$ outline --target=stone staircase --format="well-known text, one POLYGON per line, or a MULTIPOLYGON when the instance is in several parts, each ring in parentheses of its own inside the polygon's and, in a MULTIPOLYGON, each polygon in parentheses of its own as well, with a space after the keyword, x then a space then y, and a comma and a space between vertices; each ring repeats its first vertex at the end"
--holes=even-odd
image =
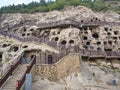
POLYGON ((16 81, 19 80, 20 80, 20 79, 24 73, 26 69, 26 66, 29 64, 23 64, 20 66, 19 67, 10 78, 9 80, 8 78, 8 80, 5 84, 0 90, 16 90, 16 81))

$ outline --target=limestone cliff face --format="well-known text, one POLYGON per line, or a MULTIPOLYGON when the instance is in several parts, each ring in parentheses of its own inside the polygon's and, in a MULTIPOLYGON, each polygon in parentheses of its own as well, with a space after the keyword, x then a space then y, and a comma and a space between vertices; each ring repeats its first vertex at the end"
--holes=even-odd
POLYGON ((53 11, 45 13, 41 13, 27 14, 14 13, 10 14, 4 14, 0 16, 0 20, 1 24, 0 22, 1 27, 4 27, 9 25, 9 27, 13 27, 11 26, 17 24, 24 22, 26 23, 27 22, 31 23, 32 22, 36 23, 47 22, 55 21, 59 20, 63 20, 67 18, 72 18, 72 19, 80 21, 81 20, 89 20, 93 18, 97 18, 101 20, 112 21, 120 21, 119 16, 120 18, 120 15, 114 12, 109 11, 105 13, 96 13, 92 11, 93 10, 87 8, 83 6, 81 6, 75 7, 71 6, 69 7, 68 7, 61 11, 53 11))
POLYGON ((66 44, 66 46, 73 45, 79 45, 80 48, 90 49, 99 50, 111 49, 112 50, 119 50, 120 48, 119 41, 120 43, 120 30, 119 32, 120 26, 118 25, 114 25, 114 23, 120 22, 120 15, 112 11, 108 11, 104 13, 102 12, 94 12, 90 9, 82 6, 75 7, 71 6, 66 8, 61 11, 53 11, 45 13, 24 14, 17 13, 15 14, 4 14, 0 16, 1 22, 0 24, 1 30, 9 32, 7 31, 9 31, 14 33, 20 37, 35 37, 39 38, 43 37, 47 40, 56 42, 58 45, 61 44, 66 44), (45 23, 49 23, 47 25, 53 24, 53 23, 57 21, 67 20, 69 19, 74 20, 76 22, 85 23, 98 22, 96 23, 107 22, 113 22, 113 24, 112 25, 106 24, 95 26, 91 25, 78 27, 71 25, 65 26, 63 23, 63 26, 59 27, 57 26, 53 28, 51 27, 42 29, 39 27, 43 26, 45 23))
MULTIPOLYGON (((41 64, 45 59, 45 53, 35 52, 37 51, 51 51, 51 53, 56 52, 56 53, 61 52, 56 50, 55 49, 53 44, 53 48, 47 45, 39 43, 39 44, 34 42, 35 40, 39 41, 39 40, 43 39, 44 43, 49 42, 47 41, 57 43, 57 46, 64 46, 67 48, 70 46, 76 46, 76 44, 80 48, 88 50, 111 51, 119 51, 120 49, 120 26, 118 25, 120 22, 120 15, 114 12, 110 11, 104 12, 106 13, 100 12, 93 12, 92 10, 82 6, 75 7, 71 6, 66 8, 61 11, 53 11, 45 13, 23 14, 18 13, 14 14, 6 14, 0 15, 0 31, 2 31, 6 33, 14 36, 14 39, 10 37, 6 37, 0 36, 0 48, 1 46, 0 52, 4 52, 3 59, 0 72, 4 72, 7 67, 14 62, 18 58, 14 59, 12 59, 16 56, 20 56, 25 50, 29 51, 30 50, 35 50, 31 54, 27 53, 26 58, 30 59, 30 58, 33 53, 37 56, 37 60, 38 58, 37 64, 41 64), (46 23, 48 23, 47 25, 52 24, 57 21, 63 21, 66 20, 66 22, 61 24, 60 26, 58 25, 54 27, 42 28, 40 27, 46 25, 46 23), (80 27, 75 26, 77 25, 67 24, 66 26, 66 24, 70 18, 73 23, 80 22, 76 24, 80 27), (23 40, 27 39, 28 40, 29 38, 29 43, 27 42, 18 41, 19 37, 23 39, 23 40), (110 24, 102 24, 100 23, 102 22, 107 22, 111 23, 112 21, 112 25, 110 24), (97 23, 101 25, 93 25, 91 24, 92 22, 97 23), (80 24, 84 22, 84 25, 80 24)), ((87 59, 79 62, 74 63, 77 59, 74 58, 75 57, 70 57, 62 63, 58 63, 58 66, 54 67, 42 67, 37 68, 39 72, 38 73, 47 77, 53 77, 58 74, 60 73, 59 77, 57 78, 61 79, 58 83, 54 83, 47 80, 42 80, 41 81, 40 76, 36 79, 39 80, 33 84, 33 90, 38 90, 42 87, 42 90, 119 90, 116 88, 119 88, 120 84, 120 76, 119 78, 120 72, 120 63, 118 59, 113 58, 109 60, 108 61, 103 58, 99 60, 98 59, 86 62, 87 59), (113 80, 115 80, 118 86, 114 87, 110 86, 111 85, 113 80), (78 72, 71 74, 74 70, 80 70, 79 74, 78 72), (56 71, 52 72, 54 69, 62 72, 60 72, 56 74, 56 71), (113 66, 112 65, 109 61, 113 61, 113 66), (42 68, 43 68, 44 73, 40 73, 42 72, 42 68), (77 69, 73 69, 77 67, 79 68, 77 69), (114 69, 110 68, 113 67, 114 65, 114 69), (53 75, 54 76, 51 76, 51 72, 53 75), (48 71, 44 70, 48 69, 48 71), (73 58, 75 59, 71 60, 73 58), (71 73, 66 73, 69 72, 71 73), (62 74, 63 76, 60 75, 62 74)))

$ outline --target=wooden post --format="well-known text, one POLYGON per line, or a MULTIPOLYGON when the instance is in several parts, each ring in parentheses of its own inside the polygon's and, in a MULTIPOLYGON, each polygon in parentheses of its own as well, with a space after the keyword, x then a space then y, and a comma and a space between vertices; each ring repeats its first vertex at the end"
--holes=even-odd
POLYGON ((13 71, 13 65, 11 65, 11 71, 10 69, 11 74, 9 75, 12 75, 13 71))
POLYGON ((16 83, 16 90, 19 90, 19 80, 17 80, 16 83))

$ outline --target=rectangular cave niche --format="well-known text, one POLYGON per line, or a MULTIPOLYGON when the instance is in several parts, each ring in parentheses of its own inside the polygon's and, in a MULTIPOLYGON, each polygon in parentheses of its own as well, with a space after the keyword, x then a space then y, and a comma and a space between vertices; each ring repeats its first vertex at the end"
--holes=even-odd
POLYGON ((48 55, 48 64, 52 64, 53 62, 53 60, 52 55, 48 55))
POLYGON ((2 53, 0 53, 0 63, 2 60, 2 53))

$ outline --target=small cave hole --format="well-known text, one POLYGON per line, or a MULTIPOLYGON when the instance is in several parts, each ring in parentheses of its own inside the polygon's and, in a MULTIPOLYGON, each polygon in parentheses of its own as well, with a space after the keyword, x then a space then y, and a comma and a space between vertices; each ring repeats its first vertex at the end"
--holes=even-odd
POLYGON ((107 42, 104 42, 104 45, 107 45, 107 42))
POLYGON ((98 18, 95 18, 95 20, 98 20, 98 18))
POLYGON ((0 54, 0 63, 2 60, 2 54, 0 54))
POLYGON ((3 44, 2 47, 4 48, 8 46, 7 44, 3 44))
POLYGON ((90 42, 86 42, 86 45, 90 45, 90 42))
POLYGON ((30 31, 33 31, 35 29, 30 29, 30 31))
POLYGON ((88 32, 86 31, 83 33, 88 34, 88 32))
POLYGON ((81 20, 81 24, 82 23, 85 21, 81 20))
POLYGON ((119 39, 117 37, 113 37, 114 41, 115 40, 119 39))
POLYGON ((24 36, 25 36, 25 32, 24 34, 21 35, 24 36))
POLYGON ((70 40, 69 43, 72 44, 74 43, 74 40, 70 40))
POLYGON ((60 43, 64 45, 67 43, 66 40, 64 40, 60 43))
POLYGON ((111 27, 109 30, 112 31, 111 27))
POLYGON ((119 41, 114 41, 115 44, 119 43, 117 42, 119 41))
POLYGON ((23 48, 27 48, 29 46, 24 45, 26 46, 23 46, 23 48))
POLYGON ((97 45, 101 45, 101 42, 99 41, 98 40, 97 45))
POLYGON ((118 31, 114 31, 114 34, 117 35, 118 35, 118 31))
POLYGON ((30 33, 27 33, 27 36, 30 36, 30 33))
POLYGON ((58 41, 60 39, 57 37, 55 37, 55 41, 58 41))
POLYGON ((83 48, 88 49, 88 46, 87 45, 83 45, 83 48))
POLYGON ((25 33, 27 29, 24 27, 23 30, 25 33))
POLYGON ((92 30, 92 27, 90 27, 89 30, 92 30))
POLYGON ((100 38, 98 37, 100 36, 96 33, 92 34, 92 37, 96 39, 100 38))
POLYGON ((109 45, 112 45, 112 41, 108 41, 109 45))
POLYGON ((60 34, 60 30, 59 32, 56 33, 59 34, 60 34))
POLYGON ((108 31, 108 27, 105 27, 104 30, 107 31, 108 31))
POLYGON ((111 35, 110 31, 109 33, 108 31, 107 35, 111 35))
POLYGON ((31 60, 32 60, 35 55, 31 55, 31 60))
POLYGON ((112 51, 112 49, 110 49, 104 48, 104 51, 112 51))
POLYGON ((0 54, 0 58, 2 58, 2 54, 0 54))
POLYGON ((83 40, 87 40, 88 38, 89 37, 85 36, 84 35, 83 40))
POLYGON ((53 63, 53 59, 52 55, 48 55, 48 64, 52 64, 53 63))
POLYGON ((99 46, 97 49, 98 51, 102 50, 99 46))
POLYGON ((18 51, 19 47, 15 46, 14 48, 14 52, 18 51))
POLYGON ((7 44, 7 46, 10 46, 12 44, 7 44))
POLYGON ((84 30, 87 30, 87 27, 84 27, 84 30))

